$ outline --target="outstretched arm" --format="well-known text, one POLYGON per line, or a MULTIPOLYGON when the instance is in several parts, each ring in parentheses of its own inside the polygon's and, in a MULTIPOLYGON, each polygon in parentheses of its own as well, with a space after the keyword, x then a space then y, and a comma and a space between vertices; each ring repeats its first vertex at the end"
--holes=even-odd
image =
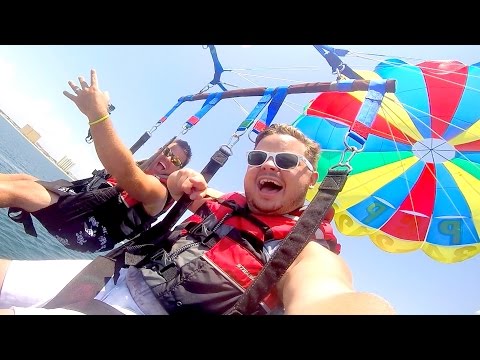
POLYGON ((378 314, 391 315, 396 313, 389 303, 379 296, 372 293, 358 292, 353 289, 352 278, 349 268, 340 256, 333 253, 312 240, 299 255, 295 261, 287 271, 278 285, 278 289, 284 304, 286 314, 341 314, 345 315, 352 314, 378 314))
POLYGON ((78 77, 81 88, 69 80, 69 84, 76 94, 76 96, 64 90, 64 95, 74 102, 82 113, 86 115, 89 121, 90 130, 98 156, 104 167, 117 181, 119 186, 125 190, 134 198, 141 202, 148 213, 154 215, 161 211, 165 204, 167 196, 167 189, 154 176, 145 174, 137 165, 131 152, 121 141, 114 129, 108 113, 109 96, 99 89, 96 72, 92 68, 90 87, 83 77, 78 77))

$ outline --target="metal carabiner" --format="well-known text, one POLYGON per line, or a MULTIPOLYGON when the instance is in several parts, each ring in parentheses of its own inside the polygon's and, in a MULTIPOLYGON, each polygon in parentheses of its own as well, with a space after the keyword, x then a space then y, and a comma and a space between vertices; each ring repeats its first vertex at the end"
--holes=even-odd
POLYGON ((227 145, 226 145, 230 150, 240 139, 240 135, 239 135, 236 133, 234 133, 231 137, 227 145))

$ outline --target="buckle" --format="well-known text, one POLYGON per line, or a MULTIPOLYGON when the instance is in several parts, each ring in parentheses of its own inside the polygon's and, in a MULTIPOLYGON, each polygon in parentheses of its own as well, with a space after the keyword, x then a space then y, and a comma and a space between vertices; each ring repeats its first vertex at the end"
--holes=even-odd
POLYGON ((176 266, 175 262, 171 260, 170 259, 167 252, 163 249, 162 249, 152 256, 150 260, 154 265, 150 268, 160 274, 166 271, 170 268, 174 266, 176 266))

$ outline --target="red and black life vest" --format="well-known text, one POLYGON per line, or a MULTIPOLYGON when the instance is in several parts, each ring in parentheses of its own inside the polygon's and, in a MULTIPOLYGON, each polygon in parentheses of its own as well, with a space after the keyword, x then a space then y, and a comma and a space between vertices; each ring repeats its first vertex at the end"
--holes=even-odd
MULTIPOLYGON (((229 193, 216 200, 209 200, 172 232, 171 236, 175 238, 168 241, 174 244, 170 250, 161 250, 154 254, 146 264, 140 268, 144 280, 149 286, 156 298, 169 314, 184 314, 193 313, 224 314, 232 308, 238 299, 259 273, 268 259, 264 245, 272 241, 280 241, 286 237, 302 213, 302 208, 287 215, 268 216, 253 214, 247 209, 245 196, 238 193, 229 193)), ((334 214, 328 214, 326 220, 322 221, 315 235, 316 240, 322 241, 331 250, 338 253, 339 248, 329 222, 334 214)), ((257 309, 258 314, 266 313, 281 307, 274 286, 257 309)))

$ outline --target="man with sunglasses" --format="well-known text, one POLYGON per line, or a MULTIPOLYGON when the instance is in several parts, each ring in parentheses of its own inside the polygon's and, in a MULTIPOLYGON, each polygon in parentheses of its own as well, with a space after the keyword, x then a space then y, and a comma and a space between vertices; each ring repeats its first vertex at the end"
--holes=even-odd
MULTIPOLYGON (((167 183, 171 196, 177 200, 184 194, 188 194, 192 202, 189 208, 193 213, 162 240, 163 246, 155 248, 155 241, 142 260, 121 268, 116 281, 112 277, 89 304, 101 304, 124 314, 164 315, 171 314, 229 314, 236 302, 252 282, 296 223, 303 210, 307 189, 316 183, 318 176, 315 168, 319 155, 319 146, 293 126, 275 123, 256 137, 255 149, 247 153, 248 166, 244 178, 244 194, 236 192, 222 194, 217 198, 211 197, 204 177, 199 172, 186 168, 177 170, 168 177, 167 183)), ((340 248, 329 224, 333 215, 333 209, 319 225, 317 230, 277 284, 273 284, 268 294, 258 305, 252 314, 394 314, 394 310, 384 299, 374 294, 357 292, 353 289, 351 271, 339 255, 340 248)), ((35 292, 34 287, 43 289, 52 283, 59 285, 75 275, 73 262, 79 271, 89 264, 88 260, 53 260, 41 267, 31 261, 0 262, 0 305, 9 309, 0 310, 0 314, 90 314, 90 310, 72 307, 48 309, 33 306, 51 300, 62 287, 35 292), (73 272, 59 274, 58 269, 65 267, 73 272), (36 269, 34 275, 28 272, 29 268, 36 269)), ((101 116, 105 106, 87 113, 90 120, 101 116)))
MULTIPOLYGON (((0 174, 0 207, 9 207, 9 215, 13 220, 23 223, 28 234, 37 236, 30 215, 35 217, 56 239, 66 247, 81 252, 93 252, 111 250, 116 244, 126 239, 130 239, 149 228, 174 202, 166 187, 167 176, 188 164, 192 155, 191 148, 185 140, 177 139, 160 149, 149 158, 139 162, 135 161, 129 149, 124 146, 114 130, 111 121, 106 118, 101 122, 94 124, 90 121, 90 129, 98 156, 109 175, 102 181, 87 189, 77 187, 65 180, 41 181, 30 175, 24 174, 0 174)), ((72 100, 82 112, 90 107, 103 107, 108 98, 107 94, 96 91, 90 91, 83 78, 79 78, 82 88, 70 84, 76 95, 65 92, 65 96, 72 100)))
MULTIPOLYGON (((202 175, 190 169, 182 169, 169 176, 168 187, 173 197, 178 200, 185 192, 193 202, 189 210, 196 212, 194 216, 207 217, 216 212, 223 199, 233 200, 256 219, 268 224, 275 224, 271 228, 273 234, 263 236, 263 253, 267 255, 263 260, 267 262, 279 244, 295 224, 303 210, 307 191, 317 182, 318 176, 316 169, 320 151, 318 144, 309 139, 297 129, 292 126, 283 124, 274 124, 257 135, 255 148, 247 153, 247 168, 244 178, 244 194, 228 193, 217 199, 208 198, 207 185, 202 175)), ((353 287, 352 276, 347 265, 339 255, 340 249, 329 223, 335 214, 331 209, 309 242, 283 276, 270 295, 278 297, 281 309, 286 314, 395 314, 394 310, 388 302, 375 294, 356 292, 353 287)), ((174 292, 177 297, 190 298, 187 294, 193 290, 208 288, 208 283, 192 276, 192 280, 175 283, 175 289, 161 289, 174 292)), ((208 255, 213 250, 208 250, 202 255, 209 258, 208 262, 218 268, 227 261, 223 256, 228 256, 231 247, 226 246, 225 254, 208 255)), ((188 267, 195 268, 191 263, 185 264, 174 244, 172 250, 177 258, 176 264, 182 277, 188 278, 188 267)), ((152 275, 141 268, 143 279, 149 286, 154 283, 152 275)), ((228 304, 218 286, 219 280, 215 280, 217 287, 211 286, 218 293, 217 300, 228 304)), ((245 265, 248 261, 243 257, 242 267, 245 272, 255 272, 254 266, 249 268, 245 265)), ((238 230, 246 230, 248 222, 242 221, 238 230)), ((163 294, 160 301, 164 307, 169 305, 163 294)), ((235 294, 237 298, 241 295, 241 291, 235 294)), ((207 267, 202 263, 202 272, 207 267)), ((232 272, 226 276, 235 277, 232 272)), ((188 306, 184 300, 184 307, 188 306)))

